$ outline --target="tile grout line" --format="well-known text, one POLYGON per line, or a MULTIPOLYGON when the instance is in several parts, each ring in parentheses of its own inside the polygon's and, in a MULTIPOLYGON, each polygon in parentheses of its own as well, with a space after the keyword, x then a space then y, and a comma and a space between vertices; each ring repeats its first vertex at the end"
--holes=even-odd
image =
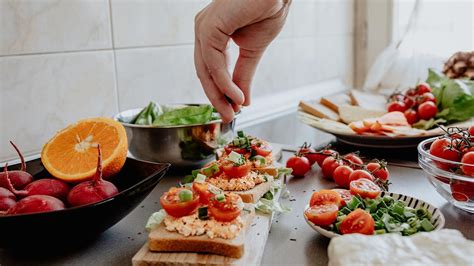
POLYGON ((112 15, 112 5, 111 1, 113 0, 108 0, 109 6, 109 18, 111 34, 111 39, 113 56, 114 72, 115 86, 116 96, 117 112, 121 111, 120 99, 119 92, 118 71, 117 64, 117 59, 115 47, 114 32, 113 20, 112 15))

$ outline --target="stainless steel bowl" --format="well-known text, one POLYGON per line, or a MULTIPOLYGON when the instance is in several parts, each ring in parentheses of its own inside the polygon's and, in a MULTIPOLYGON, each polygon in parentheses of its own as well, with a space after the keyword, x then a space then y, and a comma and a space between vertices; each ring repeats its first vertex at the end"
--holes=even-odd
MULTIPOLYGON (((158 126, 138 125, 121 122, 125 127, 128 140, 130 154, 137 159, 155 162, 166 162, 171 163, 172 168, 196 168, 201 167, 215 158, 215 152, 220 143, 227 142, 232 136, 235 125, 235 118, 229 124, 225 124, 220 120, 216 120, 205 124, 201 124, 181 126, 158 126)), ((113 117, 118 121, 131 121, 143 108, 138 108, 121 112, 113 117)))

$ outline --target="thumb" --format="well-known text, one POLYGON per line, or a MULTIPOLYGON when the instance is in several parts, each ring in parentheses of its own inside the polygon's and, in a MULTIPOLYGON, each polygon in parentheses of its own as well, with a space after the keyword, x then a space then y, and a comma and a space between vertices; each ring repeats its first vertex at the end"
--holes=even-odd
POLYGON ((243 105, 247 106, 250 105, 250 99, 252 80, 256 70, 258 64, 263 54, 263 50, 259 50, 257 51, 240 48, 239 52, 239 56, 235 65, 233 75, 233 82, 240 88, 244 95, 245 100, 243 105))

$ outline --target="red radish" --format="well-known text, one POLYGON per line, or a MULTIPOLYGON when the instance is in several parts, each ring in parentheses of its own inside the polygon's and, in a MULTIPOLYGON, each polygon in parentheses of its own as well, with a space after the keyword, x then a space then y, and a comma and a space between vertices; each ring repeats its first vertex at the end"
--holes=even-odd
POLYGON ((6 211, 12 207, 16 204, 16 196, 10 191, 2 187, 0 187, 0 211, 6 211))
MULTIPOLYGON (((12 146, 13 146, 21 160, 21 169, 19 170, 15 170, 11 171, 8 173, 10 181, 15 189, 23 189, 25 186, 33 181, 33 179, 32 175, 27 172, 26 171, 26 166, 24 158, 19 150, 15 144, 11 141, 10 142, 12 146)), ((0 173, 0 187, 3 187, 8 189, 8 183, 6 179, 5 173, 0 173)))
MULTIPOLYGON (((24 190, 16 190, 10 182, 8 182, 8 189, 14 193, 17 196, 21 198, 34 195, 45 195, 54 197, 60 199, 65 200, 69 192, 69 186, 60 180, 46 178, 44 179, 40 179, 32 182, 26 186, 24 190)), ((9 177, 9 173, 7 169, 8 164, 6 164, 4 174, 9 177)))
POLYGON ((108 181, 102 179, 102 158, 101 154, 100 145, 98 145, 98 160, 96 173, 94 177, 91 181, 86 181, 81 183, 77 185, 69 192, 68 198, 68 203, 72 206, 78 206, 90 204, 98 202, 106 199, 118 194, 118 190, 115 185, 108 181))
POLYGON ((48 212, 52 211, 61 210, 65 208, 64 203, 58 199, 50 196, 44 195, 33 195, 22 199, 18 201, 16 205, 9 209, 6 214, 9 215, 20 214, 24 214, 44 212, 48 212))

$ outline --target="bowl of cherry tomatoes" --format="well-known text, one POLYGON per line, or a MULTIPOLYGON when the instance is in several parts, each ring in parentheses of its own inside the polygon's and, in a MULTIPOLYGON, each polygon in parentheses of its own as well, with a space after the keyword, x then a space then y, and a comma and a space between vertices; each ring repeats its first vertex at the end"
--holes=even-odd
POLYGON ((424 171, 430 182, 439 194, 455 206, 463 210, 474 213, 474 125, 468 129, 456 128, 447 128, 445 135, 425 140, 418 145, 419 165, 424 171))

